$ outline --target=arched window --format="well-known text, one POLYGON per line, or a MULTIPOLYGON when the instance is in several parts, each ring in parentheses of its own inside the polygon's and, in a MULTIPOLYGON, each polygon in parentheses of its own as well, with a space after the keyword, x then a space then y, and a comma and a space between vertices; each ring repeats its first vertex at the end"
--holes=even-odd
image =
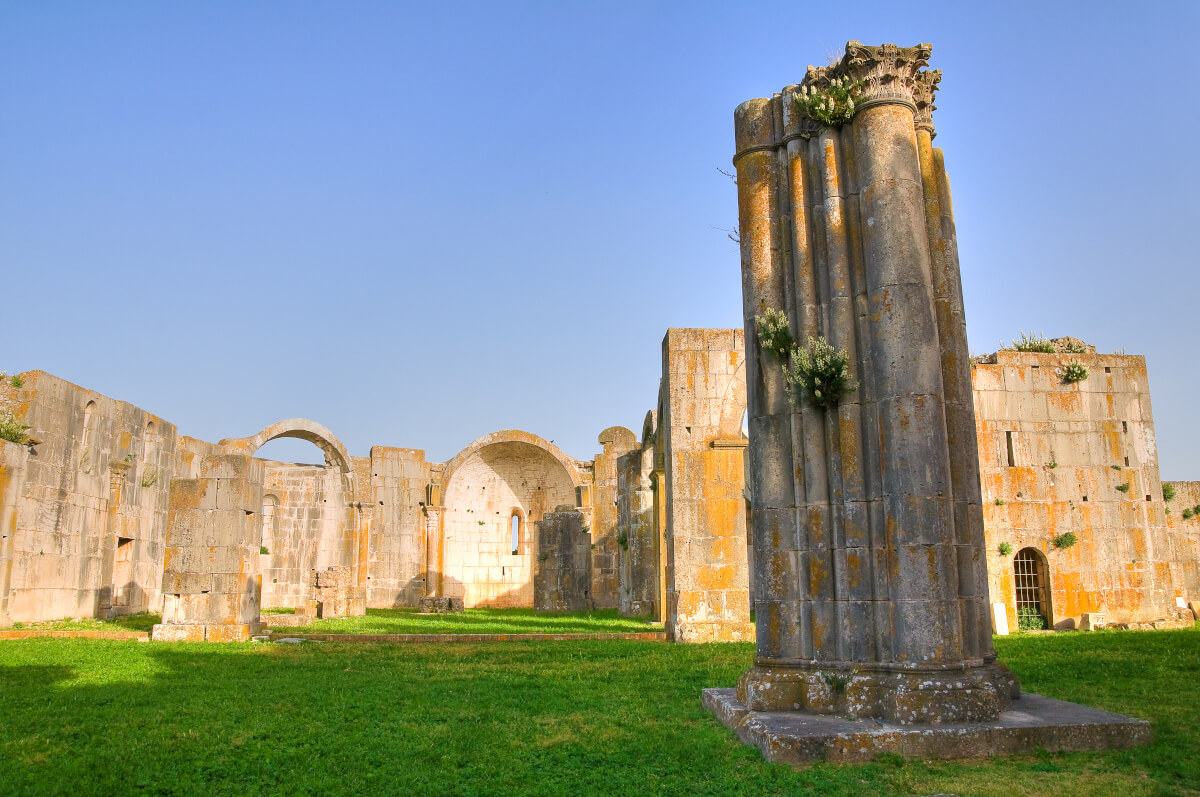
POLYGON ((511 555, 519 555, 524 553, 525 547, 524 543, 525 521, 523 514, 517 509, 513 509, 510 519, 511 555))
POLYGON ((1014 558, 1014 580, 1018 626, 1019 630, 1032 630, 1048 628, 1050 623, 1049 579, 1044 555, 1036 549, 1027 547, 1019 551, 1014 558))
POLYGON ((93 442, 94 432, 93 428, 94 417, 96 409, 96 402, 90 401, 85 405, 84 412, 82 442, 82 447, 86 448, 93 442))

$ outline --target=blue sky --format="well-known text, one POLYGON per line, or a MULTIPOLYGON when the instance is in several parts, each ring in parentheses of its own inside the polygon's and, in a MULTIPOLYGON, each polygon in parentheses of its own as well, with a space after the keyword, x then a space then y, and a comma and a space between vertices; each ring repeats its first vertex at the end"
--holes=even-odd
POLYGON ((1163 478, 1200 478, 1200 429, 1195 422, 1200 284, 1196 248, 1199 106, 1189 95, 1200 4, 936 3, 310 3, 2 2, 0 14, 0 266, 6 280, 4 370, 42 369, 160 414, 190 435, 210 440, 248 435, 283 417, 304 416, 329 426, 356 456, 377 444, 424 449, 438 462, 490 430, 518 427, 542 435, 581 459, 595 454, 597 432, 616 423, 637 430, 656 398, 663 334, 668 326, 741 326, 738 252, 722 230, 736 223, 736 189, 717 169, 730 169, 733 107, 746 99, 772 94, 853 40, 934 45, 931 67, 944 70, 935 119, 954 189, 971 349, 983 353, 1027 329, 1147 356, 1163 478))

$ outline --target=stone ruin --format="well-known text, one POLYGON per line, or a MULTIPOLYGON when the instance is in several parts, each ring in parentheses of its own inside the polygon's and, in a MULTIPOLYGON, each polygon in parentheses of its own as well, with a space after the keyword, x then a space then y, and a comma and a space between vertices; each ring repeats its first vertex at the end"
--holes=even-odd
POLYGON ((954 224, 942 152, 932 147, 934 96, 941 72, 925 70, 932 48, 849 43, 843 60, 831 67, 809 68, 802 84, 739 106, 735 116, 743 280, 749 437, 748 485, 753 509, 757 657, 734 690, 705 690, 704 703, 770 760, 867 759, 882 751, 943 758, 1046 748, 1095 749, 1148 742, 1146 723, 1022 694, 1015 678, 997 659, 992 643, 977 441, 954 224), (795 341, 821 337, 845 353, 854 387, 834 403, 818 404, 787 385, 781 354, 759 343, 755 320, 769 311, 785 312, 795 341), (856 105, 845 124, 821 124, 802 111, 799 98, 846 81, 860 88, 856 105))

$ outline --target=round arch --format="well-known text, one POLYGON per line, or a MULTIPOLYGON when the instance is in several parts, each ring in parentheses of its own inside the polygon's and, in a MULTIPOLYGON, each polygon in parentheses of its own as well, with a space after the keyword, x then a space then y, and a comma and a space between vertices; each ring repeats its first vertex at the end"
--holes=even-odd
POLYGON ((489 446, 505 443, 523 443, 543 450, 557 461, 565 470, 573 487, 582 484, 580 472, 575 460, 567 455, 552 443, 534 434, 518 430, 502 430, 480 437, 456 454, 444 467, 441 479, 442 495, 446 495, 453 476, 460 466, 476 453, 489 446))
POLYGON ((351 473, 350 456, 346 448, 330 430, 319 423, 304 418, 291 418, 271 425, 251 437, 221 440, 218 444, 225 452, 252 455, 269 441, 280 438, 293 438, 312 443, 323 451, 328 466, 337 468, 347 475, 351 473))

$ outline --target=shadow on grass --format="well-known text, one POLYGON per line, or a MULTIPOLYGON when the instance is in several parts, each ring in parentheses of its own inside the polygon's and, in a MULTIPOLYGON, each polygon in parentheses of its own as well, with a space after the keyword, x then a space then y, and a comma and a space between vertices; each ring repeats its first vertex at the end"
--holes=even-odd
POLYGON ((1200 781, 1200 697, 1188 686, 1200 673, 1200 633, 1188 631, 1054 636, 1000 640, 1001 655, 1033 691, 1149 718, 1156 728, 1152 747, 1102 754, 1046 755, 978 762, 906 762, 894 757, 862 766, 821 765, 799 770, 768 764, 702 710, 698 695, 705 686, 731 686, 753 660, 751 644, 678 645, 596 641, 423 646, 176 644, 44 639, 0 643, 0 790, 11 794, 92 793, 242 794, 246 793, 615 794, 900 794, 946 792, 969 794, 1185 794, 1200 781))

